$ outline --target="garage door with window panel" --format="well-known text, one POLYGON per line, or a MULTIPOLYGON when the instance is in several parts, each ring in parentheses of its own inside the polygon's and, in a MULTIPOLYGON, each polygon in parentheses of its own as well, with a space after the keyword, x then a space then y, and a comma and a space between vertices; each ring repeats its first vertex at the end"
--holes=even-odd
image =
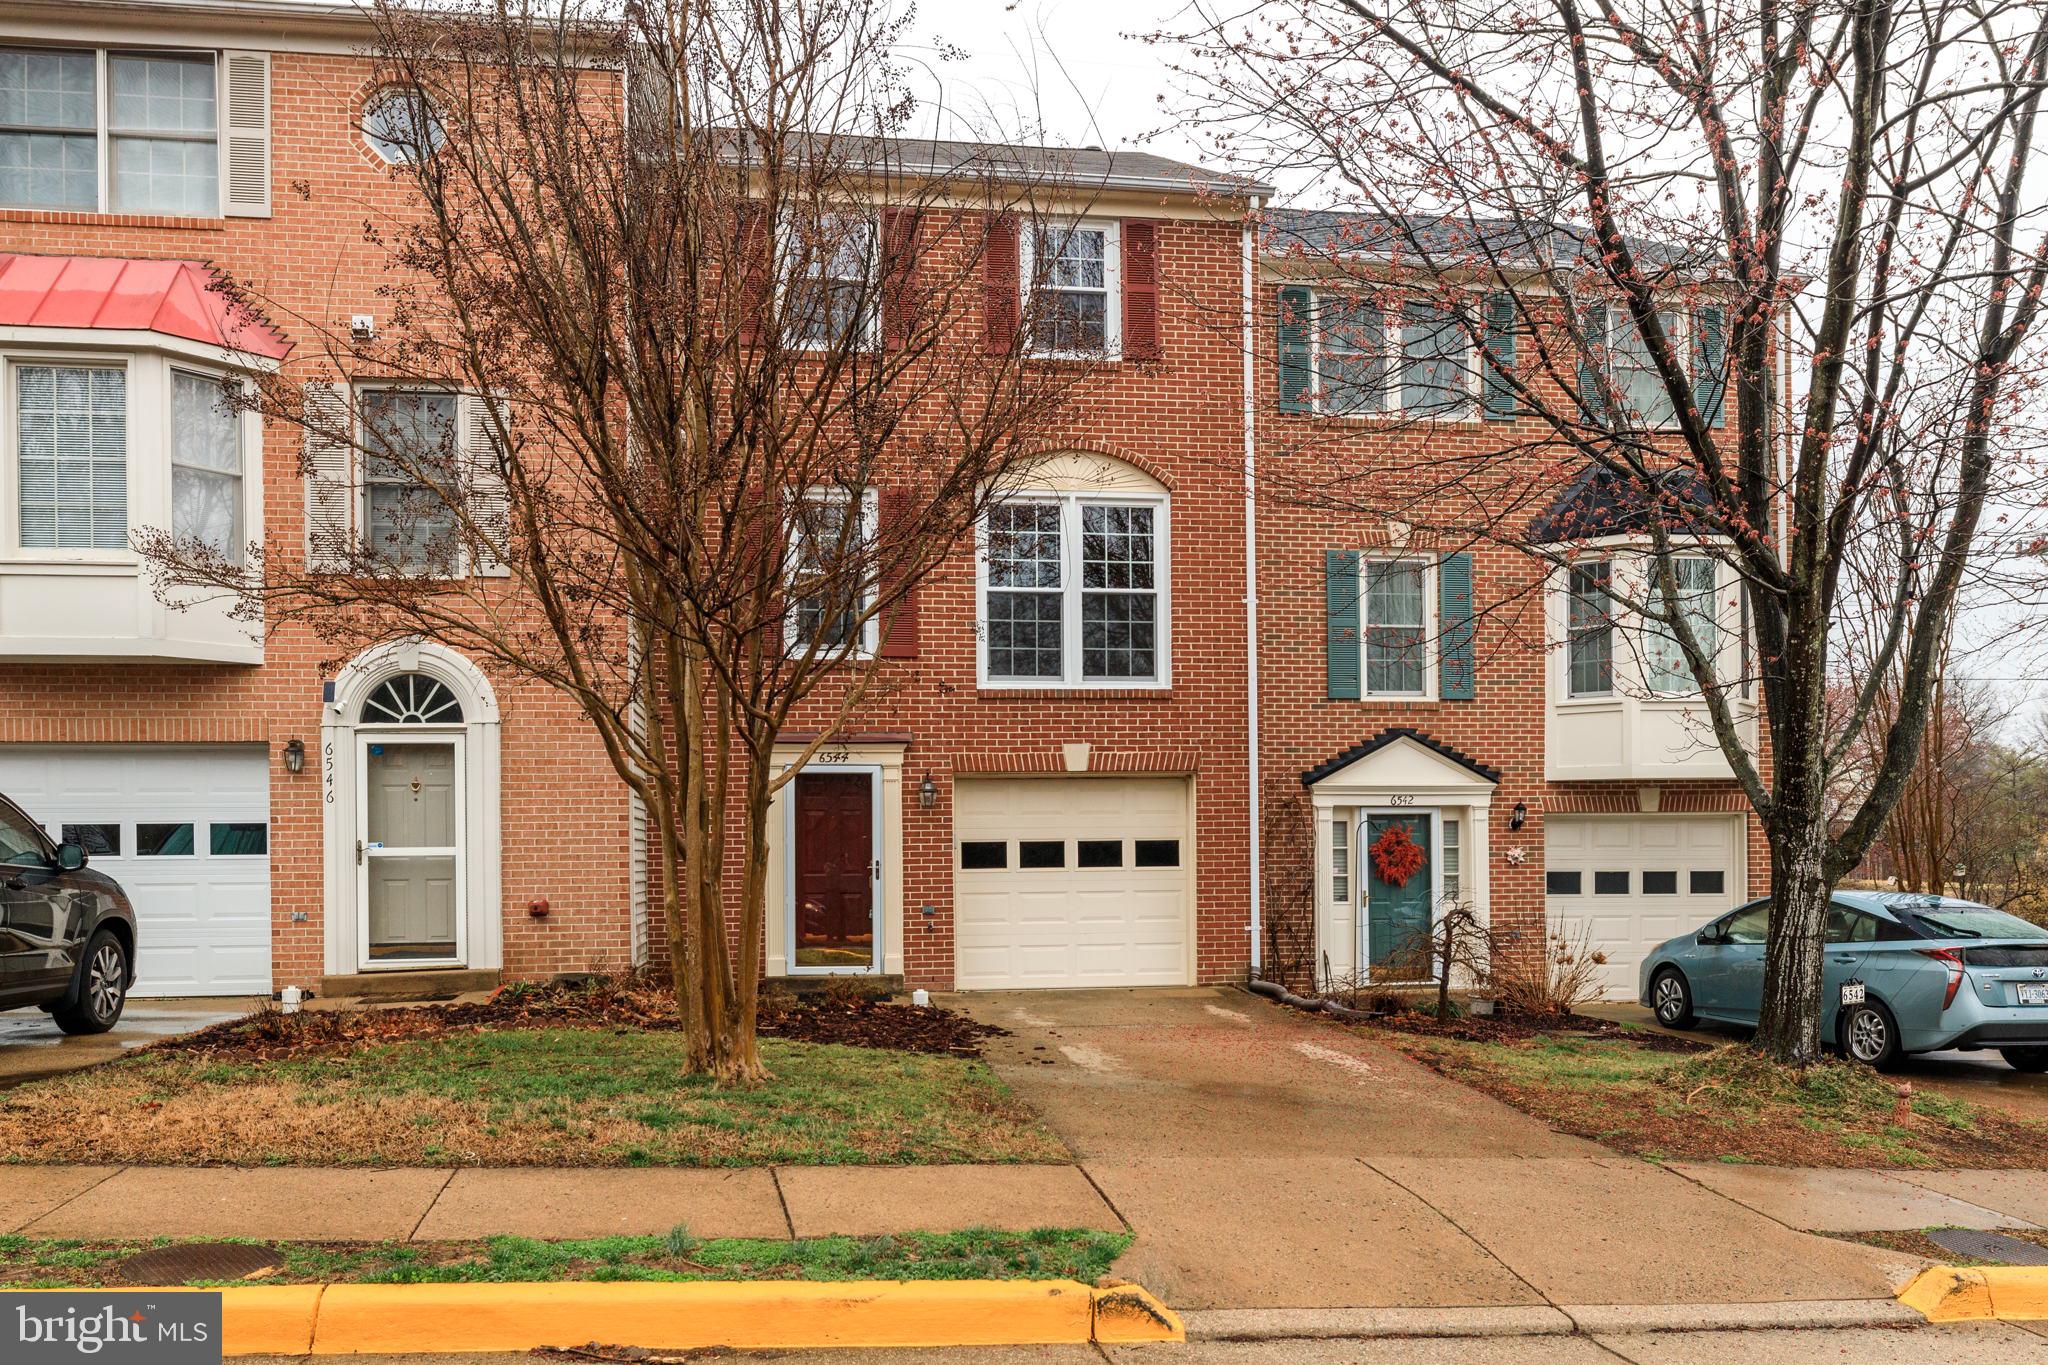
POLYGON ((0 746, 0 789, 58 839, 84 845, 92 866, 119 881, 133 903, 138 925, 136 996, 267 994, 271 991, 268 758, 263 746, 159 746, 0 746))
POLYGON ((1611 998, 1635 998, 1639 965, 1648 950, 1736 906, 1745 896, 1742 819, 1734 815, 1704 816, 1549 816, 1545 823, 1546 907, 1550 921, 1575 940, 1588 927, 1592 946, 1606 953, 1602 987, 1611 998))
POLYGON ((1191 980, 1190 947, 1192 845, 1189 836, 1189 783, 1183 778, 1053 778, 1049 779, 962 779, 955 790, 955 979, 959 989, 1044 988, 1185 985, 1191 980))

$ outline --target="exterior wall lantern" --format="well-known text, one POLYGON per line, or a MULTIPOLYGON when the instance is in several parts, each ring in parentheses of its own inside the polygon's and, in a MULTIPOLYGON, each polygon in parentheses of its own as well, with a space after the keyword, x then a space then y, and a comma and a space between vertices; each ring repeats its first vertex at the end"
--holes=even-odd
POLYGON ((1509 826, 1510 830, 1520 830, 1525 826, 1527 817, 1527 804, 1522 801, 1517 801, 1514 806, 1510 817, 1509 826))
POLYGON ((302 773, 305 765, 305 746, 301 739, 295 737, 288 740, 283 751, 284 764, 288 772, 295 775, 302 773))
POLYGON ((918 797, 920 808, 928 810, 935 808, 938 796, 938 789, 929 771, 927 769, 918 787, 918 797))

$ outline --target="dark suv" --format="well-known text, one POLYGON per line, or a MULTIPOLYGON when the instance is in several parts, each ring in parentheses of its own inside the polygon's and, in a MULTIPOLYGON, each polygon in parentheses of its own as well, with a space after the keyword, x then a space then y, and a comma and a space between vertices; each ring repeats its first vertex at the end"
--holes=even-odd
POLYGON ((67 1034, 104 1033, 118 1021, 134 978, 136 924, 129 898, 112 878, 86 867, 86 852, 76 843, 53 843, 40 826, 6 798, 0 796, 0 1010, 33 1005, 44 1008, 67 1034))

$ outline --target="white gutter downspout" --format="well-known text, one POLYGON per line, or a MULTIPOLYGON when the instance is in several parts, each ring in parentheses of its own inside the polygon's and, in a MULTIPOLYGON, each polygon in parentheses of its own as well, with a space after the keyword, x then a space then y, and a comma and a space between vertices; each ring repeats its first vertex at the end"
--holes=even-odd
POLYGON ((1250 952, 1251 976, 1258 978, 1262 965, 1261 944, 1262 895, 1260 706, 1256 505, 1255 317, 1254 302, 1255 262, 1254 218, 1262 201, 1251 198, 1242 231, 1242 279, 1241 288, 1245 609, 1247 664, 1247 689, 1250 952))

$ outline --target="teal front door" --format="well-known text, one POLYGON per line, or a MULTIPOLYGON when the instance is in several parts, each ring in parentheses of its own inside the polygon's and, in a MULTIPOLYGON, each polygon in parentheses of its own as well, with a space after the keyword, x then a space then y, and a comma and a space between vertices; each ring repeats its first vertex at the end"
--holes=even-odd
POLYGON ((1432 889, 1435 871, 1430 819, 1425 815, 1370 815, 1361 848, 1361 872, 1367 884, 1367 949, 1373 977, 1383 980, 1421 980, 1432 974, 1429 940, 1432 926, 1432 889), (1389 829, 1405 827, 1409 839, 1421 851, 1421 862, 1398 884, 1384 875, 1373 852, 1389 829))

